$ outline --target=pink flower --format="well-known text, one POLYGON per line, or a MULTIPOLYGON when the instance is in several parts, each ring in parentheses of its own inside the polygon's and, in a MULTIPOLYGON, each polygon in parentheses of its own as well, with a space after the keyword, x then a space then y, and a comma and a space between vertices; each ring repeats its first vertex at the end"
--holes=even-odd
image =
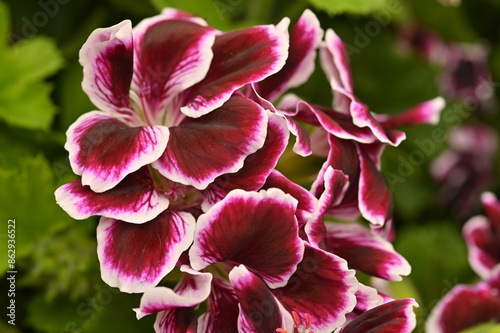
MULTIPOLYGON (((59 188, 55 193, 58 204, 77 220, 94 215, 102 215, 98 230, 98 252, 104 281, 127 292, 141 292, 158 283, 176 264, 180 256, 192 244, 196 218, 202 211, 202 205, 209 193, 207 187, 222 176, 239 172, 243 167, 262 183, 273 168, 288 138, 262 107, 237 92, 240 87, 262 79, 278 71, 283 66, 287 56, 288 41, 286 33, 274 26, 257 26, 224 33, 207 26, 204 21, 177 10, 167 9, 160 15, 144 20, 133 29, 130 21, 124 21, 114 26, 94 31, 80 50, 80 60, 84 70, 83 89, 100 111, 92 111, 80 117, 68 130, 66 148, 69 152, 72 169, 81 178, 59 188), (248 163, 248 157, 264 149, 270 162, 258 169, 248 163), (275 148, 263 147, 266 141, 275 148)), ((256 160, 263 159, 261 151, 256 160)))

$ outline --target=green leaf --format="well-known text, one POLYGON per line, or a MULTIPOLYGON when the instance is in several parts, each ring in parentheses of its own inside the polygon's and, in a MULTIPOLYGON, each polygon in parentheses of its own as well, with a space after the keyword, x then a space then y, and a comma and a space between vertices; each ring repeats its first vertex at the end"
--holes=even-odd
POLYGON ((0 54, 4 50, 8 43, 8 37, 10 26, 10 21, 9 12, 7 6, 2 2, 0 2, 0 54))
POLYGON ((56 109, 50 98, 50 94, 52 90, 51 86, 45 83, 39 82, 32 84, 24 84, 18 81, 16 86, 15 82, 9 87, 4 87, 0 86, 0 117, 10 124, 26 128, 48 130, 56 113, 56 109))
POLYGON ((27 287, 43 288, 46 301, 51 301, 55 298, 64 295, 73 300, 83 297, 93 290, 92 286, 97 282, 100 282, 99 266, 96 257, 96 241, 94 236, 96 223, 90 221, 69 223, 66 229, 43 239, 37 244, 31 256, 22 262, 24 266, 20 285, 27 287))
POLYGON ((16 74, 18 80, 24 82, 33 82, 44 79, 57 72, 62 66, 64 61, 54 41, 46 37, 39 36, 27 40, 23 40, 16 44, 9 50, 7 60, 12 67, 7 71, 16 74))
POLYGON ((500 324, 495 324, 494 320, 493 322, 490 322, 478 325, 471 328, 465 329, 467 330, 462 330, 461 333, 500 333, 500 324))
MULTIPOLYGON (((56 113, 56 109, 50 98, 52 89, 50 85, 43 81, 62 67, 63 59, 54 42, 48 38, 40 36, 27 40, 23 40, 11 47, 0 51, 0 63, 2 63, 2 70, 0 74, 0 117, 10 124, 24 128, 48 130, 56 113)), ((4 32, 0 39, 7 34, 7 30, 0 26, 0 32, 4 32)), ((0 8, 0 16, 4 8, 0 8)))
MULTIPOLYGON (((37 156, 24 158, 20 162, 20 167, 15 168, 0 168, 0 204, 2 208, 0 212, 0 218, 3 228, 0 232, 0 238, 5 245, 7 238, 7 223, 9 219, 15 220, 16 262, 31 254, 38 242, 64 227, 71 220, 61 208, 55 203, 54 192, 56 187, 53 177, 53 172, 48 162, 41 154, 37 156)), ((0 273, 6 270, 7 255, 6 251, 0 251, 0 273)))
POLYGON ((317 8, 325 11, 331 15, 346 13, 357 14, 368 14, 377 10, 382 9, 388 5, 388 0, 309 0, 310 3, 317 8))
POLYGON ((57 163, 67 165, 64 167, 52 168, 55 174, 59 184, 62 184, 61 180, 67 181, 71 181, 75 178, 62 177, 73 175, 67 156, 67 152, 63 147, 66 140, 64 133, 56 132, 48 132, 41 130, 31 130, 19 127, 9 126, 3 122, 0 122, 0 149, 2 153, 0 156, 0 169, 6 169, 19 168, 24 163, 24 159, 42 153, 50 159, 53 160, 52 164, 57 163))

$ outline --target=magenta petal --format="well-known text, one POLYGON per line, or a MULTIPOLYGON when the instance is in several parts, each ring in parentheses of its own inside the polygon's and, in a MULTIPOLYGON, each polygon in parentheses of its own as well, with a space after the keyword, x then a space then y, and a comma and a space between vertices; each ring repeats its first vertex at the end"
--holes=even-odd
POLYGON ((497 245, 496 249, 497 251, 499 261, 500 263, 500 202, 493 193, 489 192, 482 193, 481 199, 485 212, 488 217, 492 234, 494 240, 497 245))
POLYGON ((296 141, 293 147, 293 151, 297 154, 301 156, 308 156, 312 153, 311 142, 310 137, 306 129, 296 121, 289 117, 285 117, 289 131, 296 137, 296 141))
POLYGON ((212 283, 212 289, 209 298, 209 307, 206 313, 199 318, 199 332, 210 333, 217 333, 221 332, 228 333, 238 333, 237 327, 238 323, 238 317, 239 313, 238 308, 238 300, 232 287, 226 280, 218 279, 214 279, 212 283))
POLYGON ((329 134, 328 139, 330 148, 327 160, 323 165, 317 177, 312 186, 311 191, 318 199, 325 190, 324 185, 324 176, 326 171, 330 166, 334 169, 342 171, 349 179, 349 184, 341 202, 335 202, 335 206, 328 211, 328 215, 342 218, 347 220, 359 217, 358 192, 360 173, 360 162, 355 143, 349 140, 343 140, 329 134))
POLYGON ((358 285, 354 271, 348 269, 347 262, 343 259, 305 244, 304 258, 298 266, 296 271, 290 278, 287 285, 271 291, 289 312, 294 311, 302 316, 309 315, 312 322, 311 330, 318 333, 331 332, 337 327, 345 323, 347 313, 353 310, 356 303, 355 293, 358 285))
POLYGON ((207 299, 211 291, 212 273, 198 272, 193 270, 184 264, 179 270, 185 273, 174 290, 164 287, 157 287, 146 290, 142 296, 139 308, 134 309, 138 319, 151 314, 157 313, 161 311, 175 309, 181 307, 192 307, 196 306, 207 299))
POLYGON ((91 190, 89 186, 83 186, 80 180, 76 180, 72 182, 62 186, 56 190, 55 195, 57 203, 74 219, 84 219, 96 215, 100 215, 106 217, 133 223, 143 223, 152 220, 169 207, 169 200, 161 194, 155 190, 152 178, 147 167, 144 167, 139 170, 129 175, 114 188, 105 192, 97 193, 91 190))
MULTIPOLYGON (((361 128, 355 125, 351 117, 336 111, 317 105, 312 105, 304 101, 297 101, 298 116, 296 118, 303 120, 306 122, 319 125, 329 133, 341 139, 352 140, 363 143, 373 143, 376 139, 371 130, 367 128, 361 128), (312 121, 311 116, 313 116, 316 120, 312 121)), ((290 103, 293 99, 293 95, 286 95, 284 101, 280 102, 280 106, 284 103, 290 103)))
POLYGON ((235 172, 242 168, 245 158, 263 146, 266 137, 268 116, 264 110, 257 104, 241 96, 234 96, 221 107, 202 117, 195 119, 189 118, 177 127, 170 128, 170 138, 164 155, 152 165, 168 179, 187 185, 191 185, 199 189, 204 189, 219 176, 223 174, 235 172))
POLYGON ((392 217, 392 198, 391 193, 383 177, 376 167, 374 163, 360 146, 358 146, 358 152, 360 163, 359 196, 359 208, 363 217, 375 226, 380 227, 384 225, 386 221, 390 220, 392 217))
POLYGON ((327 29, 325 36, 325 41, 322 47, 322 56, 321 58, 323 69, 330 80, 334 79, 342 87, 349 91, 353 91, 353 87, 351 73, 349 64, 348 53, 341 39, 332 29, 327 29))
POLYGON ((238 332, 252 332, 261 333, 275 332, 277 328, 284 327, 284 322, 279 305, 268 287, 259 277, 248 270, 243 264, 232 269, 229 274, 229 278, 239 302, 239 307, 240 311, 238 321, 238 332))
POLYGON ((343 88, 335 85, 336 83, 332 81, 332 89, 338 94, 345 97, 345 99, 351 100, 349 110, 353 124, 361 128, 368 128, 372 133, 380 142, 392 145, 393 146, 398 146, 406 137, 405 133, 398 130, 394 130, 386 131, 382 125, 369 110, 367 106, 359 101, 352 93, 347 91, 343 88))
POLYGON ((361 146, 366 154, 372 161, 377 169, 380 170, 381 166, 381 158, 385 148, 387 147, 387 145, 379 142, 375 142, 370 144, 365 144, 361 146))
POLYGON ((359 282, 358 289, 356 292, 356 306, 354 311, 361 314, 374 308, 384 303, 384 297, 380 296, 378 292, 375 288, 364 285, 359 282))
POLYGON ((289 135, 283 118, 274 114, 270 114, 266 138, 263 147, 247 157, 242 168, 235 173, 222 175, 216 178, 207 188, 204 192, 205 200, 203 207, 205 212, 208 208, 225 197, 232 189, 241 189, 247 191, 255 191, 261 189, 270 174, 275 167, 279 159, 286 148, 289 139, 289 135))
POLYGON ((197 333, 197 317, 194 308, 190 307, 180 307, 175 309, 163 311, 158 314, 155 321, 154 326, 155 332, 168 333, 175 333, 179 332, 186 333, 197 333))
POLYGON ((323 218, 328 209, 333 205, 341 201, 349 185, 348 177, 340 170, 336 170, 329 166, 324 174, 324 179, 325 189, 319 198, 317 206, 314 211, 311 218, 308 221, 305 227, 305 231, 311 245, 318 247, 323 240, 326 234, 325 224, 323 218))
POLYGON ((370 129, 375 137, 381 142, 394 146, 398 146, 406 137, 405 133, 397 130, 386 131, 380 123, 371 113, 366 105, 358 101, 356 97, 340 88, 334 86, 333 89, 351 99, 350 112, 354 125, 362 128, 366 127, 370 129))
POLYGON ((203 26, 187 20, 166 19, 169 15, 165 14, 143 23, 134 29, 135 63, 135 69, 132 88, 139 96, 143 110, 150 123, 162 123, 164 112, 167 112, 167 121, 169 123, 167 105, 175 96, 202 80, 207 73, 213 56, 212 49, 217 31, 211 28, 203 26))
POLYGON ((484 207, 486 214, 488 217, 491 223, 499 228, 500 228, 500 202, 493 193, 489 192, 484 192, 481 197, 481 201, 484 207))
POLYGON ((432 311, 426 322, 426 331, 440 333, 455 333, 477 325, 491 321, 500 321, 500 297, 497 290, 494 290, 485 283, 482 283, 476 286, 457 285, 440 301, 432 311))
POLYGON ((101 218, 97 231, 98 255, 101 266, 101 275, 103 280, 112 287, 117 287, 122 291, 131 293, 136 292, 142 292, 157 285, 159 281, 173 269, 181 255, 192 244, 195 225, 195 219, 191 214, 184 212, 175 212, 165 211, 153 220, 139 225, 106 218, 101 218))
MULTIPOLYGON (((347 51, 342 41, 336 33, 331 29, 327 29, 325 36, 325 40, 324 44, 320 50, 320 56, 322 68, 330 82, 334 81, 338 86, 343 88, 349 92, 353 92, 353 86, 347 51)), ((350 99, 344 95, 337 93, 334 89, 334 109, 345 114, 349 114, 350 99)))
POLYGON ((439 121, 440 114, 445 105, 445 101, 442 97, 438 97, 428 101, 424 102, 402 113, 393 116, 387 117, 387 119, 381 122, 383 127, 387 129, 390 129, 401 126, 417 125, 422 124, 428 124, 437 125, 439 121))
POLYGON ((247 84, 259 81, 276 72, 282 68, 288 55, 288 33, 274 26, 255 26, 225 33, 216 37, 213 48, 214 58, 211 64, 210 69, 204 80, 191 89, 189 103, 180 110, 185 114, 192 117, 199 117, 219 107, 230 98, 234 91, 247 84))
POLYGON ((491 275, 486 281, 490 286, 500 292, 500 265, 497 265, 492 271, 491 275))
POLYGON ((489 220, 482 216, 475 216, 468 220, 463 229, 463 235, 468 248, 468 253, 469 263, 476 273, 484 279, 486 279, 490 277, 492 269, 498 264, 500 264, 500 245, 495 240, 491 231, 490 222, 489 220))
POLYGON ((169 137, 169 131, 167 127, 161 126, 130 127, 120 121, 101 112, 94 111, 85 114, 69 127, 65 147, 69 152, 70 162, 74 172, 82 176, 82 185, 88 185, 96 192, 102 192, 113 188, 129 174, 158 159, 164 153, 169 137))
POLYGON ((126 20, 109 28, 96 29, 90 36, 82 47, 79 54, 80 62, 83 67, 84 77, 82 84, 82 88, 86 92, 93 104, 103 111, 116 115, 120 115, 131 121, 137 120, 137 116, 133 114, 129 98, 129 92, 132 79, 133 69, 133 57, 132 26, 130 20, 126 20))
POLYGON ((411 271, 411 267, 407 261, 393 249, 392 244, 368 228, 356 223, 345 224, 337 223, 326 223, 327 233, 323 243, 324 249, 329 252, 333 253, 347 260, 349 267, 360 270, 370 275, 393 281, 398 281, 402 280, 401 276, 409 275, 411 271))
POLYGON ((232 264, 243 264, 260 277, 272 288, 283 286, 294 271, 298 262, 302 259, 304 243, 299 239, 297 221, 295 217, 297 202, 294 198, 278 189, 270 189, 257 192, 245 192, 241 190, 235 190, 229 193, 226 198, 212 207, 209 211, 198 218, 194 241, 189 253, 192 267, 198 270, 202 269, 211 264, 225 261, 232 264))
POLYGON ((314 70, 316 54, 316 50, 321 40, 323 33, 318 20, 314 13, 307 8, 298 20, 291 31, 290 36, 290 40, 289 55, 283 68, 277 73, 270 76, 259 83, 260 92, 262 97, 272 101, 281 95, 287 89, 299 86, 307 80, 314 70))
POLYGON ((361 103, 354 95, 347 51, 343 43, 333 30, 328 29, 325 36, 325 44, 321 50, 321 64, 330 82, 334 95, 334 109, 338 112, 351 116, 353 124, 361 128, 368 128, 379 141, 396 146, 405 138, 405 133, 395 130, 387 132, 375 117, 370 112, 367 106, 361 103))
MULTIPOLYGON (((341 329, 340 333, 409 333, 413 331, 416 325, 416 317, 412 307, 419 305, 412 299, 400 299, 380 305, 364 313, 352 321, 341 329)), ((429 333, 436 331, 428 331, 429 333)))
POLYGON ((349 140, 342 140, 332 135, 328 135, 328 140, 330 148, 327 160, 323 165, 315 181, 312 186, 311 192, 318 198, 324 191, 324 175, 327 169, 331 167, 336 170, 342 171, 348 178, 350 182, 349 191, 344 199, 349 201, 356 200, 358 195, 356 190, 358 185, 358 180, 360 176, 359 156, 358 155, 355 143, 349 140))
POLYGON ((309 192, 301 186, 296 184, 280 173, 278 171, 274 170, 269 176, 263 188, 277 188, 290 195, 295 198, 298 202, 296 215, 298 219, 299 228, 303 227, 311 217, 311 215, 314 211, 317 204, 317 199, 309 192))

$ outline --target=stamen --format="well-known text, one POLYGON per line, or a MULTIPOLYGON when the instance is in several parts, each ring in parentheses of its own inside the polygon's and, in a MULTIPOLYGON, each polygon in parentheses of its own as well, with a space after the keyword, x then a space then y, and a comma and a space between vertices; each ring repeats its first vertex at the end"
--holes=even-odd
POLYGON ((281 328, 277 328, 276 331, 276 332, 281 333, 289 333, 287 331, 281 328))
MULTIPOLYGON (((307 331, 312 325, 312 321, 310 316, 307 314, 303 315, 303 316, 305 320, 305 325, 302 329, 301 326, 301 321, 300 317, 298 313, 292 310, 291 314, 293 318, 294 323, 294 327, 291 329, 295 332, 302 333, 314 333, 314 331, 307 331)), ((282 332, 280 333, 286 332, 286 331, 280 328, 281 329, 275 330, 278 332, 282 332)))
MULTIPOLYGON (((310 316, 307 314, 305 314, 305 318, 306 324, 305 328, 307 329, 311 327, 312 322, 310 316)), ((311 331, 310 333, 312 333, 311 331)))
POLYGON ((173 201, 177 201, 180 197, 185 198, 186 195, 184 191, 187 191, 188 188, 186 186, 173 182, 169 181, 169 182, 171 186, 169 190, 164 192, 167 195, 172 197, 173 201))
POLYGON ((300 327, 301 323, 299 315, 294 311, 292 311, 292 314, 291 312, 295 325, 297 328, 300 327))

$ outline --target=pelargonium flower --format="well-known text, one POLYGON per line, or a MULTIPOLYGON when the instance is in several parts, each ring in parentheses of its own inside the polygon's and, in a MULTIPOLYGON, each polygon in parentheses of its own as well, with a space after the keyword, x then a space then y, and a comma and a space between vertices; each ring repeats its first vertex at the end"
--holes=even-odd
MULTIPOLYGON (((324 171, 330 166, 349 175, 351 186, 344 202, 335 208, 335 217, 354 219, 361 215, 376 227, 380 227, 391 220, 391 204, 390 191, 378 170, 382 151, 386 144, 397 146, 406 136, 395 127, 425 123, 434 124, 438 122, 440 112, 444 106, 443 98, 438 98, 422 103, 401 114, 394 116, 372 114, 367 106, 360 102, 354 94, 353 85, 346 48, 341 40, 331 28, 326 31, 325 40, 321 42, 323 32, 317 19, 312 12, 306 10, 291 30, 290 56, 281 70, 260 82, 253 84, 246 94, 264 107, 285 118, 290 132, 297 137, 293 150, 299 155, 306 156, 312 153, 328 155, 329 147, 325 149, 317 148, 335 140, 341 146, 331 149, 340 156, 352 156, 356 159, 343 163, 326 162, 317 179, 321 184, 324 171), (334 97, 332 108, 311 104, 292 94, 286 94, 276 108, 272 103, 288 88, 302 84, 313 71, 317 48, 320 48, 320 57, 322 68, 330 82, 334 97), (300 122, 306 123, 315 127, 311 137, 300 122), (331 141, 329 136, 336 137, 331 141)), ((289 22, 284 19, 279 25, 285 28, 289 22)), ((316 196, 323 190, 314 191, 316 196)))
POLYGON ((318 199, 310 192, 294 183, 277 172, 270 173, 264 188, 278 188, 294 197, 298 202, 298 210, 297 214, 299 227, 301 231, 300 236, 311 245, 338 256, 346 260, 350 268, 356 269, 373 276, 392 281, 400 281, 402 277, 410 274, 411 268, 408 262, 399 254, 395 251, 391 243, 373 230, 358 223, 340 223, 324 221, 324 216, 330 208, 343 200, 349 185, 349 178, 340 171, 329 167, 323 175, 322 191, 318 199))
POLYGON ((286 60, 288 43, 286 33, 273 26, 259 26, 223 33, 204 25, 197 19, 184 17, 182 12, 166 9, 161 15, 145 20, 132 30, 130 21, 125 21, 112 27, 94 31, 80 51, 80 61, 84 69, 83 88, 94 104, 103 111, 85 114, 70 127, 66 147, 70 153, 70 160, 75 173, 82 175, 82 184, 99 193, 113 187, 127 175, 145 165, 153 163, 156 170, 170 180, 203 189, 220 174, 237 171, 245 157, 262 146, 265 130, 249 135, 246 146, 240 138, 236 143, 226 142, 215 138, 232 139, 229 134, 209 132, 224 126, 245 128, 260 125, 251 122, 253 103, 233 95, 234 91, 247 83, 259 80, 279 70, 286 60), (209 118, 199 119, 224 105, 229 100, 231 105, 209 118), (222 146, 216 159, 210 154, 222 146), (250 113, 246 118, 237 112, 250 113), (236 116, 226 114, 234 110, 236 116))
MULTIPOLYGON (((328 209, 327 215, 347 220, 354 220, 361 216, 370 222, 376 229, 392 222, 392 201, 391 192, 385 180, 380 172, 380 160, 385 144, 379 142, 363 144, 353 139, 344 139, 318 128, 312 135, 312 141, 313 153, 320 156, 325 156, 326 160, 320 170, 312 188, 312 193, 317 197, 323 192, 322 178, 326 170, 330 167, 340 170, 349 177, 349 186, 342 200, 337 202, 328 209)), ((385 121, 381 123, 383 127, 389 129, 397 126, 422 123, 435 123, 436 117, 442 109, 444 105, 441 99, 435 100, 423 103, 395 117, 386 117, 385 121)))
POLYGON ((445 61, 447 49, 445 41, 435 34, 417 25, 412 24, 410 25, 406 25, 398 28, 397 33, 397 47, 400 52, 406 55, 415 52, 421 57, 430 62, 445 65, 445 61))
MULTIPOLYGON (((328 142, 329 146, 327 150, 319 148, 318 154, 324 154, 329 156, 318 176, 318 180, 326 168, 330 166, 343 171, 349 177, 350 185, 343 202, 339 203, 336 208, 330 212, 334 215, 352 219, 360 215, 377 227, 381 227, 392 220, 392 201, 390 191, 379 171, 380 165, 380 157, 386 144, 396 146, 406 137, 404 133, 396 129, 398 126, 426 123, 434 124, 438 122, 440 112, 444 106, 444 101, 440 98, 422 103, 401 114, 394 116, 372 114, 367 106, 360 101, 354 94, 353 83, 346 49, 343 43, 333 30, 329 29, 326 34, 325 42, 321 49, 321 64, 330 82, 334 97, 332 111, 321 109, 333 119, 336 112, 350 117, 353 125, 363 130, 369 130, 371 137, 366 135, 349 138, 341 135, 337 132, 326 129, 327 134, 320 128, 313 134, 316 147, 320 146, 319 142, 328 142)), ((313 186, 313 194, 318 195, 320 181, 313 186)), ((311 106, 311 111, 316 107, 311 106)))
POLYGON ((333 104, 331 108, 308 103, 293 95, 285 95, 276 109, 288 113, 290 118, 315 126, 310 139, 309 148, 314 154, 327 156, 327 160, 318 175, 317 181, 313 187, 313 195, 318 196, 324 191, 321 187, 324 172, 329 167, 343 171, 349 178, 350 185, 342 202, 336 204, 335 208, 328 212, 336 217, 353 220, 361 215, 376 227, 380 227, 391 220, 392 202, 390 192, 379 170, 381 154, 386 144, 396 146, 406 137, 404 133, 396 129, 400 126, 426 123, 435 124, 439 119, 439 114, 445 104, 441 97, 420 104, 399 115, 393 116, 372 114, 367 106, 355 96, 346 48, 341 40, 332 29, 327 29, 325 40, 320 46, 320 57, 322 68, 330 82, 333 94, 333 104))
POLYGON ((440 78, 440 87, 444 95, 467 103, 479 112, 486 113, 490 112, 495 108, 494 95, 494 88, 488 64, 488 51, 486 47, 480 44, 463 44, 451 43, 447 46, 443 66, 443 71, 440 78))
POLYGON ((274 26, 257 26, 223 33, 208 26, 205 21, 180 11, 167 9, 160 15, 144 20, 133 29, 130 20, 93 32, 79 53, 84 70, 83 88, 98 109, 81 116, 68 130, 66 148, 69 152, 72 169, 82 177, 56 190, 56 200, 73 218, 82 219, 96 215, 101 216, 97 229, 98 253, 103 281, 125 292, 144 292, 136 317, 157 313, 155 331, 248 332, 294 331, 300 323, 297 317, 306 319, 306 328, 318 332, 357 332, 365 329, 366 322, 390 321, 390 328, 405 332, 414 327, 413 300, 389 300, 372 288, 357 282, 354 269, 389 280, 398 280, 410 271, 409 265, 393 248, 389 241, 369 228, 354 223, 338 224, 323 221, 326 214, 352 208, 377 227, 390 226, 390 193, 378 171, 380 155, 385 145, 398 145, 405 134, 395 128, 399 125, 434 122, 442 106, 440 98, 424 103, 398 116, 375 115, 354 96, 345 48, 333 31, 328 30, 322 45, 323 31, 313 13, 307 9, 288 33, 288 18, 274 26), (290 132, 298 137, 294 149, 300 155, 309 155, 315 147, 301 122, 314 126, 313 141, 323 135, 327 158, 310 192, 274 169, 287 144, 290 132), (285 91, 305 82, 313 71, 318 47, 321 51, 321 63, 331 83, 334 99, 333 107, 312 105, 285 91), (177 265, 182 276, 173 290, 158 284, 177 265), (272 104, 280 97, 281 101, 277 107, 272 104))
MULTIPOLYGON (((276 73, 259 82, 253 83, 246 88, 246 95, 260 104, 265 108, 284 118, 288 128, 291 133, 296 136, 296 141, 293 147, 293 151, 302 156, 306 156, 311 154, 309 135, 303 126, 294 119, 296 114, 294 110, 290 111, 282 108, 277 108, 273 103, 289 89, 299 86, 305 82, 314 71, 317 51, 323 36, 323 30, 321 29, 319 21, 313 12, 306 9, 291 29, 289 35, 290 35, 289 56, 286 60, 285 65, 276 73)), ((287 29, 290 23, 289 19, 285 18, 277 25, 283 29, 287 29)))
MULTIPOLYGON (((292 311, 310 316, 312 324, 311 329, 318 332, 329 332, 345 323, 345 315, 354 308, 357 282, 353 271, 348 269, 345 260, 309 245, 299 237, 299 229, 296 215, 298 202, 291 196, 276 188, 258 192, 233 191, 198 218, 193 246, 189 251, 189 264, 197 272, 210 272, 213 276, 207 311, 198 320, 190 316, 178 317, 179 321, 161 319, 171 315, 171 311, 184 311, 170 306, 170 300, 161 295, 172 294, 164 286, 147 290, 137 311, 138 317, 159 312, 157 322, 163 323, 157 331, 168 331, 192 325, 204 332, 239 331, 271 332, 278 328, 288 327, 292 322, 292 311)), ((205 299, 194 304, 186 304, 177 307, 195 307, 205 299)))
POLYGON ((367 332, 374 333, 409 333, 413 331, 416 326, 416 317, 413 308, 418 306, 416 302, 412 299, 401 299, 388 302, 378 306, 364 313, 341 328, 335 331, 337 333, 363 333, 367 332))
POLYGON ((433 333, 457 333, 480 324, 491 322, 500 322, 500 212, 500 203, 492 193, 486 192, 481 198, 487 217, 479 216, 472 217, 464 226, 463 232, 469 251, 469 263, 483 280, 474 285, 457 285, 437 304, 428 318, 426 324, 427 331, 433 333))
POLYGON ((356 298, 356 305, 354 310, 347 314, 348 323, 349 322, 357 318, 364 313, 373 309, 385 303, 389 302, 394 301, 394 299, 380 292, 374 287, 365 285, 362 283, 358 283, 358 288, 355 294, 356 298))
POLYGON ((500 323, 500 265, 494 271, 490 278, 475 285, 457 285, 435 306, 426 322, 426 332, 433 333, 458 333, 464 330, 484 323, 493 322, 500 323))
POLYGON ((500 266, 500 203, 493 193, 487 192, 480 197, 483 204, 486 216, 477 216, 473 217, 464 225, 463 234, 469 250, 469 263, 476 273, 484 279, 490 278, 495 269, 500 266))
POLYGON ((279 122, 272 121, 263 107, 237 93, 237 89, 274 73, 282 67, 287 56, 288 41, 286 32, 274 26, 258 26, 222 33, 210 27, 202 20, 176 10, 167 9, 160 15, 143 21, 133 29, 128 20, 111 27, 94 31, 80 51, 80 61, 84 69, 83 89, 100 111, 93 111, 83 115, 68 129, 66 148, 69 152, 72 168, 81 178, 59 188, 56 192, 57 202, 75 219, 83 219, 93 215, 101 215, 98 231, 98 251, 104 282, 128 292, 140 292, 158 283, 175 265, 181 254, 192 242, 196 217, 201 213, 207 187, 222 175, 238 173, 246 165, 245 172, 261 179, 271 172, 288 136, 282 135, 279 122), (253 168, 263 157, 260 152, 253 165, 248 159, 264 147, 266 140, 273 148, 266 147, 269 161, 263 167, 253 168), (130 253, 142 253, 133 259, 130 253))
POLYGON ((450 206, 457 217, 463 220, 471 216, 476 207, 479 203, 477 198, 489 187, 494 177, 494 158, 498 145, 498 138, 493 129, 484 124, 466 124, 454 128, 450 133, 448 139, 450 148, 442 153, 433 163, 431 169, 431 174, 440 186, 439 198, 442 204, 450 206))

